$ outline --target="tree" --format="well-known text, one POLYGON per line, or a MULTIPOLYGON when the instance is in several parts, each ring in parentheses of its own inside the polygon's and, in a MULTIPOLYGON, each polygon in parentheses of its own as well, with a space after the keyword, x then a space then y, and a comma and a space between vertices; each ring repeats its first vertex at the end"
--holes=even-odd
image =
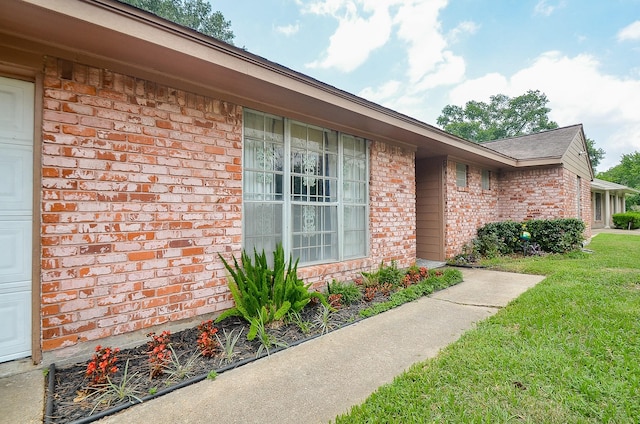
MULTIPOLYGON (((471 141, 480 143, 488 141, 535 133, 546 130, 558 128, 558 124, 547 117, 550 110, 547 106, 548 100, 545 94, 537 90, 529 90, 525 94, 512 98, 502 94, 491 96, 489 103, 474 101, 467 102, 464 108, 453 105, 448 105, 443 108, 442 113, 437 119, 437 124, 448 132, 471 141)), ((605 153, 603 149, 595 147, 595 141, 587 138, 586 145, 592 168, 596 167, 604 157, 605 153)))
POLYGON ((205 0, 120 0, 120 1, 144 10, 171 21, 228 43, 233 44, 234 35, 231 29, 231 22, 226 20, 220 11, 213 12, 211 4, 205 0))
POLYGON ((550 110, 547 106, 548 100, 545 94, 538 91, 529 90, 525 94, 512 98, 502 94, 491 96, 489 103, 474 101, 467 102, 464 108, 453 105, 448 105, 443 108, 442 113, 437 119, 437 124, 446 131, 472 141, 481 142, 529 134, 557 128, 558 124, 547 117, 550 110))
POLYGON ((589 138, 586 138, 587 153, 588 153, 591 163, 592 168, 595 174, 595 168, 598 166, 605 155, 605 151, 601 148, 595 148, 595 141, 589 138))
MULTIPOLYGON (((636 189, 640 189, 640 152, 636 152, 629 154, 623 154, 620 163, 606 171, 599 173, 596 177, 604 180, 624 185, 636 189)), ((626 204, 628 209, 631 209, 635 205, 640 205, 640 195, 634 195, 626 198, 626 204)))

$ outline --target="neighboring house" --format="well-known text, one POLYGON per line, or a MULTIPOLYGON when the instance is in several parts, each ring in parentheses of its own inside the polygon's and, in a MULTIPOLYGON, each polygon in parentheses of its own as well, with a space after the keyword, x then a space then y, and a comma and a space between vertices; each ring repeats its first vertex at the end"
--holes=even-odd
POLYGON ((58 361, 90 353, 96 344, 120 345, 142 340, 151 328, 176 328, 233 306, 220 256, 238 256, 243 249, 270 249, 280 242, 288 253, 300 259, 299 275, 319 289, 332 279, 347 280, 384 262, 408 268, 418 258, 441 260, 459 253, 484 223, 509 219, 580 217, 587 223, 586 237, 590 235, 591 209, 589 186, 592 178, 581 125, 536 135, 478 145, 239 49, 113 0, 4 0, 0 20, 0 170, 4 184, 0 194, 0 311, 0 362, 30 356, 35 363, 58 361), (528 147, 538 143, 545 148, 531 152, 528 147))
POLYGON ((615 183, 598 179, 594 179, 591 184, 592 222, 592 228, 609 228, 613 227, 612 214, 621 213, 626 211, 625 197, 629 195, 640 193, 640 191, 615 183))

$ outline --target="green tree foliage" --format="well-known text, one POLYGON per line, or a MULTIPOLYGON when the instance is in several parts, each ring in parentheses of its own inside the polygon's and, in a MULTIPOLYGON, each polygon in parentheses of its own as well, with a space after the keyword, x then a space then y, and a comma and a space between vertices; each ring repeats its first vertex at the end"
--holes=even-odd
POLYGON ((605 155, 605 151, 601 148, 595 148, 595 141, 589 138, 586 138, 587 153, 588 153, 591 163, 592 168, 595 174, 595 168, 598 166, 605 155))
POLYGON ((437 124, 446 131, 471 141, 481 142, 534 133, 557 128, 558 124, 547 117, 550 110, 547 106, 548 100, 545 94, 538 91, 529 90, 525 94, 512 98, 502 94, 491 96, 489 103, 474 101, 467 102, 464 108, 459 106, 448 105, 443 108, 442 113, 437 119, 437 124))
MULTIPOLYGON (((550 110, 547 106, 548 100, 545 94, 537 90, 529 90, 525 94, 512 98, 502 94, 491 96, 489 103, 474 101, 467 102, 464 108, 453 105, 448 105, 443 108, 442 113, 437 119, 437 124, 447 132, 477 143, 540 132, 546 130, 558 128, 558 124, 547 117, 550 110)), ((595 147, 595 141, 587 137, 586 144, 592 168, 596 167, 604 157, 605 153, 603 149, 595 147)))
MULTIPOLYGON (((597 175, 597 178, 608 181, 620 184, 637 189, 640 189, 640 152, 637 151, 629 154, 623 154, 620 163, 606 171, 602 172, 597 175)), ((626 203, 627 209, 632 209, 633 206, 640 206, 640 195, 634 195, 626 198, 626 203)))
POLYGON ((234 35, 231 29, 231 22, 226 20, 221 12, 212 10, 211 4, 205 0, 119 0, 122 2, 147 11, 168 20, 231 44, 233 44, 234 35))

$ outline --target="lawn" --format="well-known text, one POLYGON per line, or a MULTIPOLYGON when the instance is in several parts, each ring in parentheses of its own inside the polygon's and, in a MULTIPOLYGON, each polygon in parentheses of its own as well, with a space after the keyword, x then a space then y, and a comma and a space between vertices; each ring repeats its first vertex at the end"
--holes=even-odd
POLYGON ((545 280, 445 349, 434 359, 416 364, 389 384, 380 388, 361 405, 355 406, 347 415, 336 417, 336 423, 426 423, 430 422, 497 423, 506 422, 529 423, 640 423, 640 236, 600 234, 587 246, 593 253, 576 252, 564 255, 492 260, 490 265, 502 270, 548 275, 545 280))

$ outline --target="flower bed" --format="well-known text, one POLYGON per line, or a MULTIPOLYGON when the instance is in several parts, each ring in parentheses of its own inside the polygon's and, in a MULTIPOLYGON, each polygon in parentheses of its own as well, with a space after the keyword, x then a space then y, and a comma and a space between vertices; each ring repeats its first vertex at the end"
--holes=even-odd
POLYGON ((462 274, 456 269, 429 272, 412 267, 408 271, 399 273, 392 267, 381 267, 380 270, 392 272, 369 274, 352 284, 334 282, 328 285, 329 307, 319 302, 311 302, 298 313, 290 313, 284 319, 275 321, 258 330, 255 339, 247 340, 250 324, 240 317, 228 317, 218 323, 206 321, 196 327, 172 334, 166 330, 160 334, 150 333, 148 342, 135 348, 121 350, 116 347, 97 346, 95 356, 89 361, 59 369, 51 368, 45 423, 81 423, 90 422, 140 402, 207 378, 213 378, 220 373, 358 321, 462 281, 462 274), (382 281, 385 275, 400 277, 397 284, 382 281))

